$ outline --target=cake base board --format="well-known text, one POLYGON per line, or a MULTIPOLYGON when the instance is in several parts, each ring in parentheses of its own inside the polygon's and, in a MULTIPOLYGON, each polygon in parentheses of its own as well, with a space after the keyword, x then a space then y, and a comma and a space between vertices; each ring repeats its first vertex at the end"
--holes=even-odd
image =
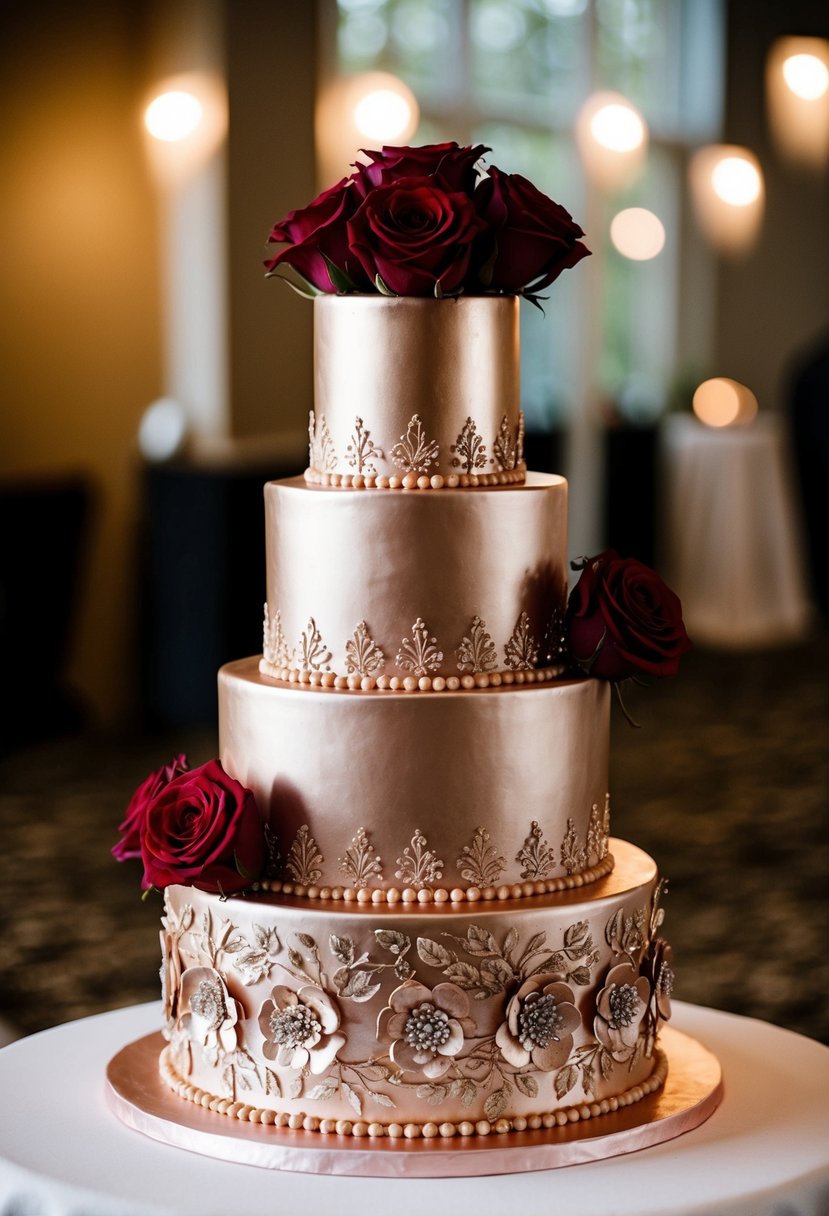
POLYGON ((617 1112, 556 1128, 466 1138, 405 1140, 357 1138, 240 1122, 184 1101, 165 1086, 158 1073, 158 1058, 165 1041, 157 1032, 125 1046, 108 1064, 106 1094, 108 1107, 127 1126, 155 1140, 205 1156, 275 1170, 370 1177, 456 1177, 516 1173, 559 1168, 619 1156, 669 1141, 699 1126, 714 1112, 722 1097, 722 1072, 717 1058, 696 1040, 667 1026, 660 1033, 660 1046, 668 1059, 668 1076, 663 1089, 617 1112))

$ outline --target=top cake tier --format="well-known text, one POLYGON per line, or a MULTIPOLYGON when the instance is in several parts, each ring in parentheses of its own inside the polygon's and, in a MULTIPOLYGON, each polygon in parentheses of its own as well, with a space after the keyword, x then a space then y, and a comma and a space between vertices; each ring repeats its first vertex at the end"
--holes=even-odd
POLYGON ((364 296, 319 296, 314 302, 315 407, 309 419, 309 467, 305 478, 318 484, 380 488, 434 489, 518 483, 524 481, 524 421, 519 406, 519 306, 517 296, 434 299, 364 296))

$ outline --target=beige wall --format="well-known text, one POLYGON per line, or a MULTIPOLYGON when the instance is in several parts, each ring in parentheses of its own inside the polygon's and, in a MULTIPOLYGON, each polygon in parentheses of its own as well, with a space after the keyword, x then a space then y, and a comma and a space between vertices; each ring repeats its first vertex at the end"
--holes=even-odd
MULTIPOLYGON (((80 471, 90 480, 96 500, 80 617, 72 650, 70 678, 101 721, 124 717, 134 696, 132 648, 135 594, 136 465, 132 444, 141 412, 159 392, 158 283, 154 205, 144 171, 135 100, 141 81, 141 29, 138 6, 101 4, 82 7, 37 3, 5 19, 0 68, 3 134, 0 144, 0 224, 2 256, 0 279, 0 478, 80 471)), ((49 537, 45 537, 44 562, 49 560, 49 537)))

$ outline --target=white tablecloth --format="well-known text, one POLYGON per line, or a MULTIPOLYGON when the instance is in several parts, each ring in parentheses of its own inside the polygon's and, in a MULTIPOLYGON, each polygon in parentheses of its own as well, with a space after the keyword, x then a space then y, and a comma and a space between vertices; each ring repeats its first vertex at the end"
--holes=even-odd
POLYGON ((161 1013, 153 1003, 67 1024, 0 1050, 0 1216, 187 1216, 356 1215, 433 1216, 534 1216, 555 1211, 590 1216, 821 1216, 829 1214, 829 1049, 810 1040, 757 1021, 678 1003, 673 1023, 717 1053, 723 1067, 725 1095, 721 1106, 703 1126, 673 1141, 628 1156, 545 1172, 471 1179, 366 1179, 281 1173, 208 1159, 150 1140, 123 1126, 104 1106, 105 1064, 122 1046, 158 1028, 161 1013))
POLYGON ((782 421, 777 415, 759 415, 751 425, 712 429, 685 415, 669 416, 663 425, 662 442, 665 527, 662 538, 664 575, 681 598, 688 635, 702 643, 732 648, 781 644, 803 637, 811 617, 806 585, 798 514, 782 421))

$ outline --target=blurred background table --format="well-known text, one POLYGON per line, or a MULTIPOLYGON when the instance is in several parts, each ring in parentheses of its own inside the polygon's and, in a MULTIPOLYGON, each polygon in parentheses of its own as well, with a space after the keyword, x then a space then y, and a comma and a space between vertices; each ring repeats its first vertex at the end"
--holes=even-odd
POLYGON ((778 645, 800 640, 808 630, 811 614, 803 562, 800 522, 783 422, 776 414, 761 414, 750 425, 719 428, 707 427, 688 415, 668 416, 662 428, 662 465, 665 529, 662 539, 665 576, 681 598, 689 635, 699 643, 732 648, 778 645))
POLYGON ((154 1002, 80 1020, 24 1039, 0 1051, 0 1091, 8 1098, 0 1139, 0 1212, 38 1212, 50 1216, 170 1216, 260 1215, 271 1211, 334 1212, 346 1216, 394 1209, 398 1216, 420 1216, 425 1210, 479 1216, 548 1210, 552 1193, 556 1208, 596 1216, 770 1216, 825 1216, 829 1203, 829 1049, 809 1039, 761 1022, 681 1003, 676 1006, 674 1024, 716 1053, 723 1067, 725 1094, 722 1104, 702 1126, 670 1142, 623 1157, 546 1172, 459 1179, 373 1179, 277 1172, 195 1156, 149 1139, 123 1126, 105 1106, 104 1079, 107 1062, 123 1045, 157 1029, 161 1010, 154 1002))

